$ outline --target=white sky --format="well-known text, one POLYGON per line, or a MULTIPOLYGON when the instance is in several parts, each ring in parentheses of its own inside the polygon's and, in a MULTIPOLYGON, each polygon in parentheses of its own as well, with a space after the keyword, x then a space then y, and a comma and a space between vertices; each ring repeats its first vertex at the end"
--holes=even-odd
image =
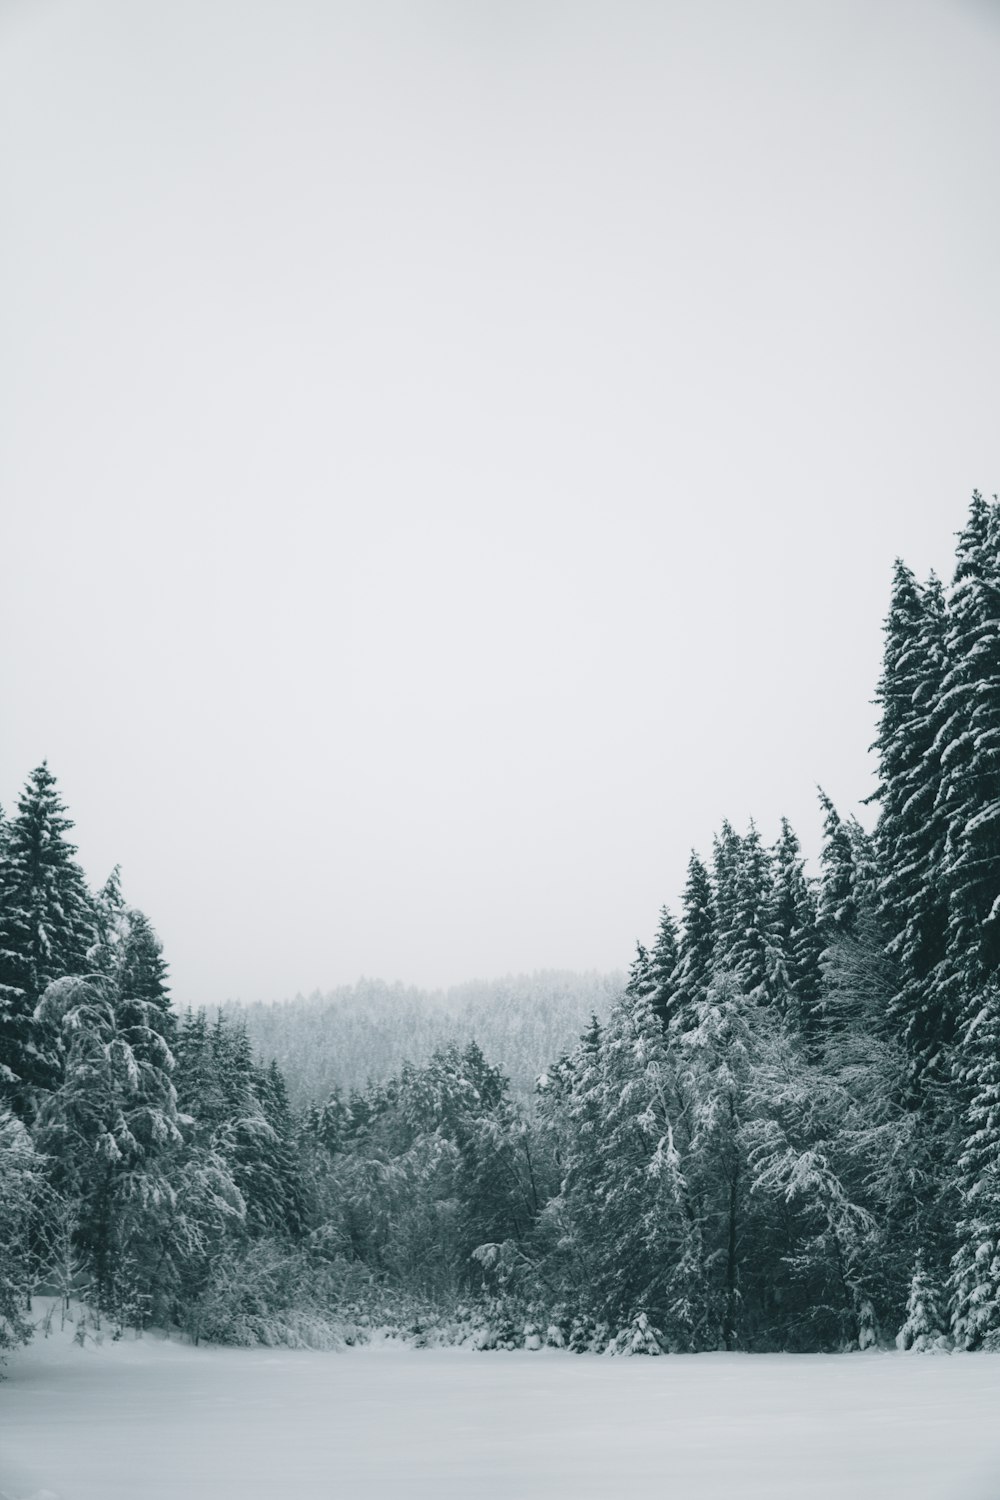
POLYGON ((818 846, 817 781, 849 812, 871 788, 872 699, 893 555, 948 574, 971 489, 998 488, 1000 6, 964 0, 607 3, 507 0, 157 0, 0 0, 0 631, 0 799, 9 809, 30 767, 47 756, 72 810, 85 868, 98 881, 114 862, 164 938, 179 1003, 274 997, 374 974, 430 985, 544 966, 619 968, 681 889, 691 844, 706 850, 722 817, 775 834, 782 811, 818 846))

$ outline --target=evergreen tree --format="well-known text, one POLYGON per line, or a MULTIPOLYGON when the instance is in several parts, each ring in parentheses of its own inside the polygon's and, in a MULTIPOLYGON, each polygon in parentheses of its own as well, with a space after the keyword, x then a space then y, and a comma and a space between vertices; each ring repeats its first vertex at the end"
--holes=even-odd
POLYGON ((977 493, 973 498, 968 524, 960 535, 955 579, 948 607, 947 670, 942 681, 935 748, 940 753, 941 781, 937 808, 945 826, 943 872, 948 902, 947 952, 937 987, 940 1009, 954 1028, 968 996, 976 995, 1000 964, 1000 514, 977 493))
POLYGON ((78 1204, 78 1240, 100 1307, 118 1310, 127 1301, 131 1322, 140 1311, 133 1298, 150 1296, 150 1243, 171 1214, 175 1201, 166 1164, 173 1150, 183 1143, 171 1074, 173 1059, 164 1039, 144 1034, 145 1058, 138 1055, 119 1026, 111 983, 100 975, 90 979, 64 978, 51 983, 40 1005, 41 1018, 61 1036, 64 1065, 62 1081, 41 1103, 37 1126, 38 1145, 52 1160, 55 1185, 78 1204))
POLYGON ((641 943, 637 941, 635 955, 629 969, 628 980, 626 988, 629 994, 648 996, 652 994, 654 987, 650 955, 646 947, 641 943))
POLYGON ((879 756, 879 818, 875 837, 878 859, 877 906, 889 953, 899 966, 900 987, 889 1008, 894 1024, 907 1043, 917 1074, 934 1065, 954 1031, 953 1019, 942 1012, 938 982, 947 928, 947 901, 941 878, 944 825, 940 808, 941 756, 936 744, 942 687, 946 666, 944 593, 934 577, 922 591, 907 568, 897 561, 885 634, 883 668, 876 697, 882 711, 876 748, 879 756))
POLYGON ((911 1279, 907 1301, 906 1318, 896 1338, 896 1346, 903 1351, 930 1352, 947 1348, 945 1320, 941 1310, 941 1300, 936 1286, 926 1269, 922 1253, 918 1254, 911 1279))
POLYGON ((775 937, 771 927, 772 905, 772 878, 769 855, 752 820, 748 832, 740 841, 736 853, 733 881, 732 912, 727 964, 746 995, 761 1003, 768 1003, 772 997, 771 977, 777 960, 775 937))
POLYGON ((258 1093, 265 1117, 273 1133, 273 1142, 270 1154, 270 1165, 277 1196, 271 1214, 272 1221, 279 1230, 294 1239, 302 1234, 305 1217, 304 1189, 298 1162, 296 1145, 297 1127, 289 1103, 285 1080, 276 1062, 272 1060, 266 1069, 258 1071, 258 1093))
POLYGON ((144 1052, 143 1029, 150 1028, 158 1035, 172 1041, 176 1035, 176 1019, 170 1007, 166 964, 162 955, 162 945, 147 918, 141 911, 127 906, 122 895, 119 872, 117 867, 95 900, 97 940, 89 955, 90 969, 107 977, 114 995, 118 1022, 138 1054, 144 1052))
POLYGON ((7 1111, 0 1109, 0 1351, 28 1341, 32 1330, 28 1312, 34 1272, 32 1235, 43 1187, 43 1164, 23 1123, 7 1111))
POLYGON ((716 917, 711 882, 705 865, 692 850, 683 897, 683 916, 678 948, 676 979, 677 996, 675 1007, 680 1027, 685 1030, 694 1024, 697 1007, 704 999, 712 979, 716 944, 716 917))
POLYGON ((720 832, 713 840, 713 869, 715 925, 715 942, 714 965, 717 970, 731 972, 733 968, 733 951, 737 938, 739 918, 737 909, 738 901, 737 883, 740 863, 741 841, 728 820, 724 820, 720 832))
POLYGON ((657 933, 650 956, 649 973, 652 984, 650 993, 654 1012, 665 1030, 669 1024, 675 1011, 676 982, 675 977, 678 960, 678 939, 676 923, 668 907, 662 906, 657 933))
POLYGON ((612 1334, 631 1327, 640 1312, 665 1333, 672 1348, 714 1346, 714 1334, 705 1331, 704 1258, 698 1241, 700 1216, 690 1196, 682 1168, 685 1116, 677 1077, 663 1032, 648 995, 626 993, 610 1014, 597 1048, 584 1042, 573 1056, 569 1092, 553 1100, 561 1188, 542 1213, 538 1232, 548 1254, 542 1278, 558 1282, 561 1296, 593 1331, 605 1324, 604 1345, 612 1334))
POLYGON ((798 839, 787 820, 783 818, 773 857, 774 879, 771 920, 772 936, 776 958, 770 977, 774 997, 794 1028, 804 1034, 814 1033, 818 1023, 821 1000, 821 978, 820 957, 823 947, 814 892, 806 876, 798 839))
POLYGON ((18 815, 11 821, 0 877, 0 1087, 17 1112, 28 1113, 35 1090, 53 1087, 59 1078, 55 1039, 33 1016, 46 985, 61 976, 84 974, 95 933, 94 909, 81 871, 74 858, 77 850, 65 837, 72 825, 57 792, 55 780, 44 761, 30 776, 18 804, 18 815))
POLYGON ((824 812, 824 841, 821 852, 821 878, 818 917, 828 940, 836 934, 853 934, 858 918, 858 875, 855 859, 855 844, 849 828, 841 819, 832 802, 823 790, 819 789, 820 802, 824 812))
POLYGON ((961 1195, 961 1217, 958 1227, 958 1247, 951 1265, 952 1329, 957 1346, 966 1349, 1000 1349, 1000 985, 993 981, 981 997, 981 1006, 963 1043, 964 1063, 961 1080, 970 1097, 965 1116, 965 1141, 958 1168, 961 1195))

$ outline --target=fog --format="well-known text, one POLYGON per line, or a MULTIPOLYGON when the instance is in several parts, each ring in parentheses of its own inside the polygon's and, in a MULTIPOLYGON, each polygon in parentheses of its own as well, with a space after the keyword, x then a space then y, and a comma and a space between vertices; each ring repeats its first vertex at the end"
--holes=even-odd
POLYGON ((893 557, 947 573, 972 488, 997 488, 999 24, 993 6, 971 3, 533 3, 60 0, 0 4, 0 727, 0 800, 9 812, 28 770, 47 756, 74 817, 82 861, 95 881, 120 861, 126 893, 161 932, 180 1004, 276 997, 374 974, 430 986, 538 967, 622 968, 724 816, 773 836, 784 812, 816 851, 819 782, 848 813, 872 790, 873 696, 893 557))

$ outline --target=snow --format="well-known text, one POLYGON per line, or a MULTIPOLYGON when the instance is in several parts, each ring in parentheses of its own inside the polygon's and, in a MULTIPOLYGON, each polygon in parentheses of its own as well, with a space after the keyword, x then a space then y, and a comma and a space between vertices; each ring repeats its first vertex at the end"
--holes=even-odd
POLYGON ((557 1496, 607 1500, 643 1491, 677 1500, 870 1500, 900 1493, 910 1500, 994 1500, 1000 1490, 1000 1355, 920 1355, 869 1351, 853 1355, 709 1355, 617 1360, 553 1351, 482 1354, 464 1350, 412 1350, 388 1343, 334 1353, 196 1348, 154 1337, 79 1348, 63 1333, 11 1355, 0 1391, 0 1490, 5 1500, 44 1496, 54 1500, 321 1500, 550 1500, 557 1496))

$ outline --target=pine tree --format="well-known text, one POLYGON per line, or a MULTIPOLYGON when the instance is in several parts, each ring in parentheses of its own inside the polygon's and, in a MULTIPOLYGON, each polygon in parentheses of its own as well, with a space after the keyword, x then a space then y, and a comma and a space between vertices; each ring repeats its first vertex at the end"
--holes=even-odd
POLYGON ((848 826, 844 824, 832 802, 823 790, 819 789, 820 802, 824 812, 824 841, 821 853, 821 879, 818 916, 828 940, 836 934, 854 934, 858 917, 857 874, 855 863, 855 846, 848 826))
POLYGON ((287 1086, 277 1063, 272 1059, 266 1069, 259 1071, 257 1092, 261 1102, 264 1115, 273 1132, 273 1141, 270 1157, 272 1177, 277 1192, 270 1216, 277 1229, 295 1239, 303 1232, 305 1215, 304 1188, 298 1164, 296 1145, 296 1123, 289 1105, 287 1086))
POLYGON ((138 1055, 146 1055, 143 1032, 147 1029, 171 1042, 176 1036, 176 1018, 170 1008, 167 972, 160 941, 145 915, 126 904, 121 890, 120 873, 117 866, 95 899, 97 940, 88 957, 90 970, 108 977, 115 1000, 118 1023, 138 1055))
POLYGON ((772 997, 771 975, 776 961, 775 937, 771 929, 772 899, 772 878, 769 855, 752 820, 748 832, 738 843, 733 880, 731 931, 728 948, 728 964, 745 994, 760 1003, 768 1003, 772 997))
POLYGON ((630 1326, 640 1312, 665 1331, 672 1347, 705 1346, 704 1256, 700 1253, 698 1216, 685 1184, 681 1144, 685 1115, 667 1042, 648 995, 626 993, 613 1008, 602 1031, 598 1050, 582 1045, 572 1059, 570 1092, 555 1100, 561 1188, 544 1212, 545 1227, 554 1237, 552 1260, 545 1273, 559 1279, 565 1299, 586 1323, 610 1325, 609 1332, 630 1326))
POLYGON ((651 998, 654 1011, 664 1029, 669 1025, 675 1010, 676 981, 675 976, 678 960, 678 946, 677 925, 669 909, 664 905, 661 910, 657 933, 650 956, 649 973, 652 984, 651 998))
POLYGON ((53 1040, 33 1016, 46 985, 59 977, 84 974, 95 933, 94 908, 82 873, 74 858, 77 849, 64 837, 72 826, 57 792, 55 780, 44 761, 30 776, 18 804, 18 814, 10 824, 4 863, 0 869, 0 1087, 14 1108, 23 1114, 29 1111, 35 1090, 54 1086, 59 1076, 53 1040))
POLYGON ((770 980, 775 999, 795 1029, 804 1034, 813 1034, 819 1021, 821 998, 821 975, 820 958, 823 942, 818 920, 816 897, 806 876, 798 839, 787 820, 782 818, 780 835, 773 853, 774 880, 771 925, 776 962, 772 969, 770 980))
POLYGON ((974 995, 1000 966, 1000 554, 1000 513, 977 493, 973 498, 968 524, 959 537, 957 569, 948 607, 947 670, 942 683, 935 746, 940 755, 942 776, 937 809, 945 824, 943 874, 948 900, 947 952, 937 987, 939 1004, 954 1026, 960 1017, 966 997, 974 995))
POLYGON ((637 941, 635 955, 629 969, 629 975, 626 989, 629 994, 648 996, 652 994, 654 986, 649 952, 643 944, 637 941))
POLYGON ((5 1110, 0 1110, 0 1351, 28 1341, 33 1330, 28 1311, 34 1277, 32 1231, 37 1228, 38 1209, 43 1187, 43 1164, 23 1123, 5 1110))
POLYGON ((980 1008, 963 1043, 964 1063, 961 1080, 969 1094, 964 1147, 957 1167, 961 1189, 962 1216, 958 1226, 958 1248, 951 1264, 952 1330, 957 1346, 966 1349, 1000 1349, 1000 985, 993 981, 982 995, 980 1008))
POLYGON ((941 879, 943 822, 939 807, 942 759, 935 743, 946 659, 944 598, 939 582, 934 577, 922 591, 907 568, 897 561, 885 634, 883 665, 877 696, 882 712, 876 747, 879 757, 879 818, 875 837, 878 859, 877 906, 889 953, 899 966, 901 985, 889 1008, 894 1025, 906 1042, 918 1073, 935 1064, 942 1046, 952 1040, 953 1020, 942 1014, 935 982, 945 949, 947 906, 941 879))
POLYGON ((941 1310, 941 1301, 937 1288, 925 1267, 923 1255, 918 1253, 909 1287, 905 1320, 896 1338, 896 1347, 904 1351, 931 1352, 947 1348, 946 1322, 941 1310))
POLYGON ((693 850, 689 861, 687 879, 683 896, 683 916, 678 948, 675 1009, 680 1027, 687 1030, 696 1023, 697 1006, 704 1000, 712 980, 716 945, 716 913, 710 878, 705 866, 693 850))
POLYGON ((717 970, 731 972, 733 967, 733 948, 736 941, 738 924, 737 905, 737 881, 740 862, 741 840, 727 819, 723 821, 720 833, 713 839, 713 895, 715 915, 715 942, 714 965, 717 970))
POLYGON ((134 1049, 141 1053, 145 1047, 141 1035, 143 1028, 151 1028, 158 1034, 171 1039, 176 1033, 176 1020, 170 1008, 166 963, 162 955, 162 944, 145 915, 134 907, 125 912, 115 976, 119 1025, 130 1035, 134 1049))
POLYGON ((64 1065, 62 1080, 40 1105, 37 1126, 38 1145, 53 1160, 55 1186, 78 1202, 79 1242, 92 1277, 98 1305, 112 1310, 129 1301, 129 1314, 138 1312, 132 1301, 135 1294, 149 1295, 148 1257, 140 1253, 174 1209, 174 1194, 165 1165, 172 1152, 183 1143, 172 1076, 173 1059, 162 1037, 156 1050, 149 1035, 144 1038, 149 1057, 138 1056, 118 1024, 112 983, 101 975, 89 979, 63 978, 50 984, 39 1007, 42 1018, 61 1036, 64 1065), (140 1261, 146 1260, 147 1275, 141 1273, 140 1261))

